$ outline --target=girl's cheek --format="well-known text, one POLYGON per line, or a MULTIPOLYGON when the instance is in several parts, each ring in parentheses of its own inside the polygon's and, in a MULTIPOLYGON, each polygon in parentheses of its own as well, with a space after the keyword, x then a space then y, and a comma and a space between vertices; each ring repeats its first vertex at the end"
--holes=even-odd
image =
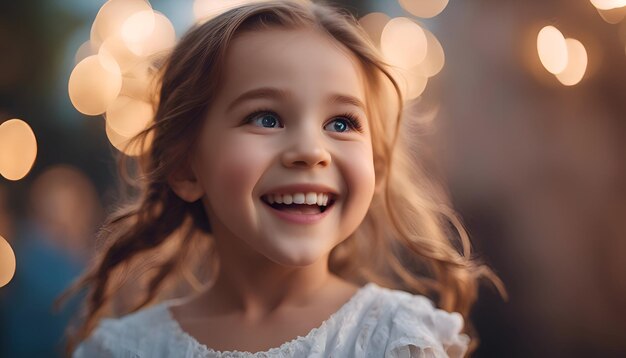
POLYGON ((219 142, 211 151, 211 158, 208 163, 213 166, 211 177, 215 180, 220 182, 213 186, 213 190, 217 190, 221 193, 236 197, 244 195, 248 196, 263 173, 263 168, 267 165, 269 152, 268 150, 261 150, 258 148, 263 148, 263 144, 254 140, 254 136, 245 136, 245 138, 224 138, 225 140, 219 142))

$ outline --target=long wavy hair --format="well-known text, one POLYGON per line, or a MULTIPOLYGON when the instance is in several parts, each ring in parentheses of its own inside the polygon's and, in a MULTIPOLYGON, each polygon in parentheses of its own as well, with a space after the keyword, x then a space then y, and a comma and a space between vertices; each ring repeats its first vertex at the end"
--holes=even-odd
POLYGON ((236 7, 192 28, 158 66, 154 96, 155 118, 149 127, 134 138, 132 144, 145 148, 145 153, 137 158, 120 156, 121 176, 131 185, 130 200, 111 215, 99 233, 99 251, 90 267, 74 284, 63 297, 85 291, 86 296, 78 328, 70 332, 69 351, 80 341, 86 338, 104 316, 128 314, 163 298, 192 292, 210 286, 219 268, 219 254, 215 249, 207 216, 200 202, 188 203, 179 198, 168 185, 167 176, 185 162, 220 86, 226 52, 235 37, 245 32, 273 28, 286 30, 308 28, 327 34, 350 51, 358 61, 365 76, 368 109, 376 175, 381 189, 376 191, 364 220, 353 234, 332 250, 329 259, 329 268, 332 273, 358 285, 374 282, 382 286, 428 296, 443 310, 460 312, 466 321, 464 330, 472 339, 470 353, 478 347, 477 335, 469 319, 470 310, 477 297, 480 278, 488 278, 506 299, 506 291, 498 278, 488 267, 472 256, 469 238, 460 218, 451 207, 445 189, 415 158, 411 146, 416 137, 405 134, 420 126, 404 110, 402 92, 392 70, 356 19, 345 10, 307 0, 277 0, 257 2, 236 7))

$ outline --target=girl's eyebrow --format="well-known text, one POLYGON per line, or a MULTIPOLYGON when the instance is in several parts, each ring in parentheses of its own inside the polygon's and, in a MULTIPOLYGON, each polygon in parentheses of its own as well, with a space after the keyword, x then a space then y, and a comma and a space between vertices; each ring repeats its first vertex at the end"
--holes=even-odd
MULTIPOLYGON (((283 99, 293 98, 293 94, 289 91, 273 87, 261 87, 259 88, 253 89, 243 93, 230 103, 227 108, 227 111, 230 111, 239 104, 247 100, 258 98, 283 99)), ((353 96, 345 94, 334 93, 327 97, 327 101, 332 104, 335 103, 346 104, 355 106, 359 108, 364 112, 366 112, 364 103, 359 99, 353 96)))

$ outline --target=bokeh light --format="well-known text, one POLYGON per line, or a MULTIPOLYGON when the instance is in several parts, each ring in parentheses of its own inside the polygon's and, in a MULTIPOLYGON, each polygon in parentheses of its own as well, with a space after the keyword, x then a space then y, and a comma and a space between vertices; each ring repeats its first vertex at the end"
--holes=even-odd
POLYGON ((431 18, 437 15, 443 11, 448 4, 448 0, 399 0, 399 4, 407 11, 413 15, 418 17, 425 18, 431 18))
POLYGON ((443 48, 435 35, 430 32, 426 28, 422 28, 427 40, 427 51, 425 59, 412 71, 426 77, 432 77, 439 73, 445 64, 445 53, 443 48))
POLYGON ((121 30, 121 36, 124 41, 128 43, 137 43, 147 38, 153 33, 155 25, 155 16, 153 10, 144 10, 132 14, 123 22, 121 30))
POLYGON ((564 85, 569 86, 575 85, 581 81, 586 71, 588 59, 586 50, 583 44, 576 39, 568 38, 566 40, 568 52, 568 63, 565 69, 556 75, 557 79, 564 85))
POLYGON ((618 8, 626 6, 626 0, 590 0, 590 1, 597 9, 604 10, 609 10, 618 8))
POLYGON ((144 57, 150 56, 156 53, 170 49, 175 45, 176 39, 175 29, 169 19, 161 13, 156 11, 145 11, 134 15, 128 19, 124 26, 131 24, 130 28, 138 28, 142 26, 145 28, 138 32, 140 36, 128 36, 124 37, 125 42, 129 49, 136 55, 144 57), (152 19, 151 23, 149 18, 152 19))
POLYGON ((112 104, 107 109, 105 116, 107 123, 115 133, 127 138, 134 136, 146 128, 153 118, 153 109, 151 104, 149 103, 124 96, 118 96, 112 104))
POLYGON ((100 53, 100 54, 88 57, 82 61, 75 67, 70 76, 68 88, 71 101, 75 108, 82 113, 88 115, 98 115, 104 113, 108 105, 112 103, 119 93, 122 85, 122 75, 118 63, 111 57, 106 54, 100 53))
POLYGON ((15 255, 11 247, 7 241, 0 235, 0 287, 4 286, 10 282, 14 275, 16 267, 16 260, 15 255))
POLYGON ((413 68, 423 61, 426 56, 427 50, 427 39, 425 34, 421 27, 416 23, 408 18, 398 17, 389 21, 383 30, 381 37, 381 50, 386 59, 393 65, 406 69, 413 68))
POLYGON ((21 179, 26 176, 32 167, 37 155, 37 142, 33 131, 27 123, 19 119, 11 119, 0 124, 0 174, 7 179, 15 181, 21 179))
POLYGON ((133 138, 121 135, 113 130, 107 121, 105 128, 106 135, 110 143, 119 151, 129 156, 139 156, 145 153, 150 147, 151 142, 153 137, 152 132, 146 136, 146 142, 144 146, 142 146, 140 141, 135 141, 131 143, 130 140, 133 138))
POLYGON ((368 34, 373 43, 380 49, 380 45, 381 35, 385 27, 390 20, 390 18, 387 14, 379 12, 372 12, 360 18, 359 21, 360 24, 368 34))
POLYGON ((124 75, 120 96, 126 96, 138 100, 153 103, 158 103, 158 95, 156 86, 158 82, 155 77, 154 71, 149 62, 144 60, 138 64, 124 75))
POLYGON ((144 11, 152 11, 152 7, 147 1, 141 0, 109 0, 101 7, 92 25, 91 40, 94 45, 98 47, 109 37, 117 35, 121 35, 122 28, 125 21, 131 16, 136 13, 144 11))
POLYGON ((552 26, 547 26, 541 29, 537 37, 537 48, 540 60, 544 67, 551 73, 556 74, 562 72, 565 68, 568 62, 567 51, 567 47, 564 36, 562 34, 558 29, 552 26))
POLYGON ((106 39, 100 48, 98 53, 106 58, 114 58, 119 67, 122 74, 132 68, 139 62, 141 61, 141 57, 132 52, 120 35, 115 35, 106 39))

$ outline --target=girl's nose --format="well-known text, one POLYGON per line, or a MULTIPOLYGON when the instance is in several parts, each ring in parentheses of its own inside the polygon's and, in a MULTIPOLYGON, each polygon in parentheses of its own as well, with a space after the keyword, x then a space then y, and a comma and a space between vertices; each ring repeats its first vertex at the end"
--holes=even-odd
POLYGON ((325 167, 329 165, 331 161, 331 156, 322 138, 318 135, 313 134, 309 132, 309 133, 299 135, 291 139, 291 145, 285 149, 282 155, 282 161, 284 166, 289 168, 296 167, 301 167, 305 168, 319 166, 325 167))

